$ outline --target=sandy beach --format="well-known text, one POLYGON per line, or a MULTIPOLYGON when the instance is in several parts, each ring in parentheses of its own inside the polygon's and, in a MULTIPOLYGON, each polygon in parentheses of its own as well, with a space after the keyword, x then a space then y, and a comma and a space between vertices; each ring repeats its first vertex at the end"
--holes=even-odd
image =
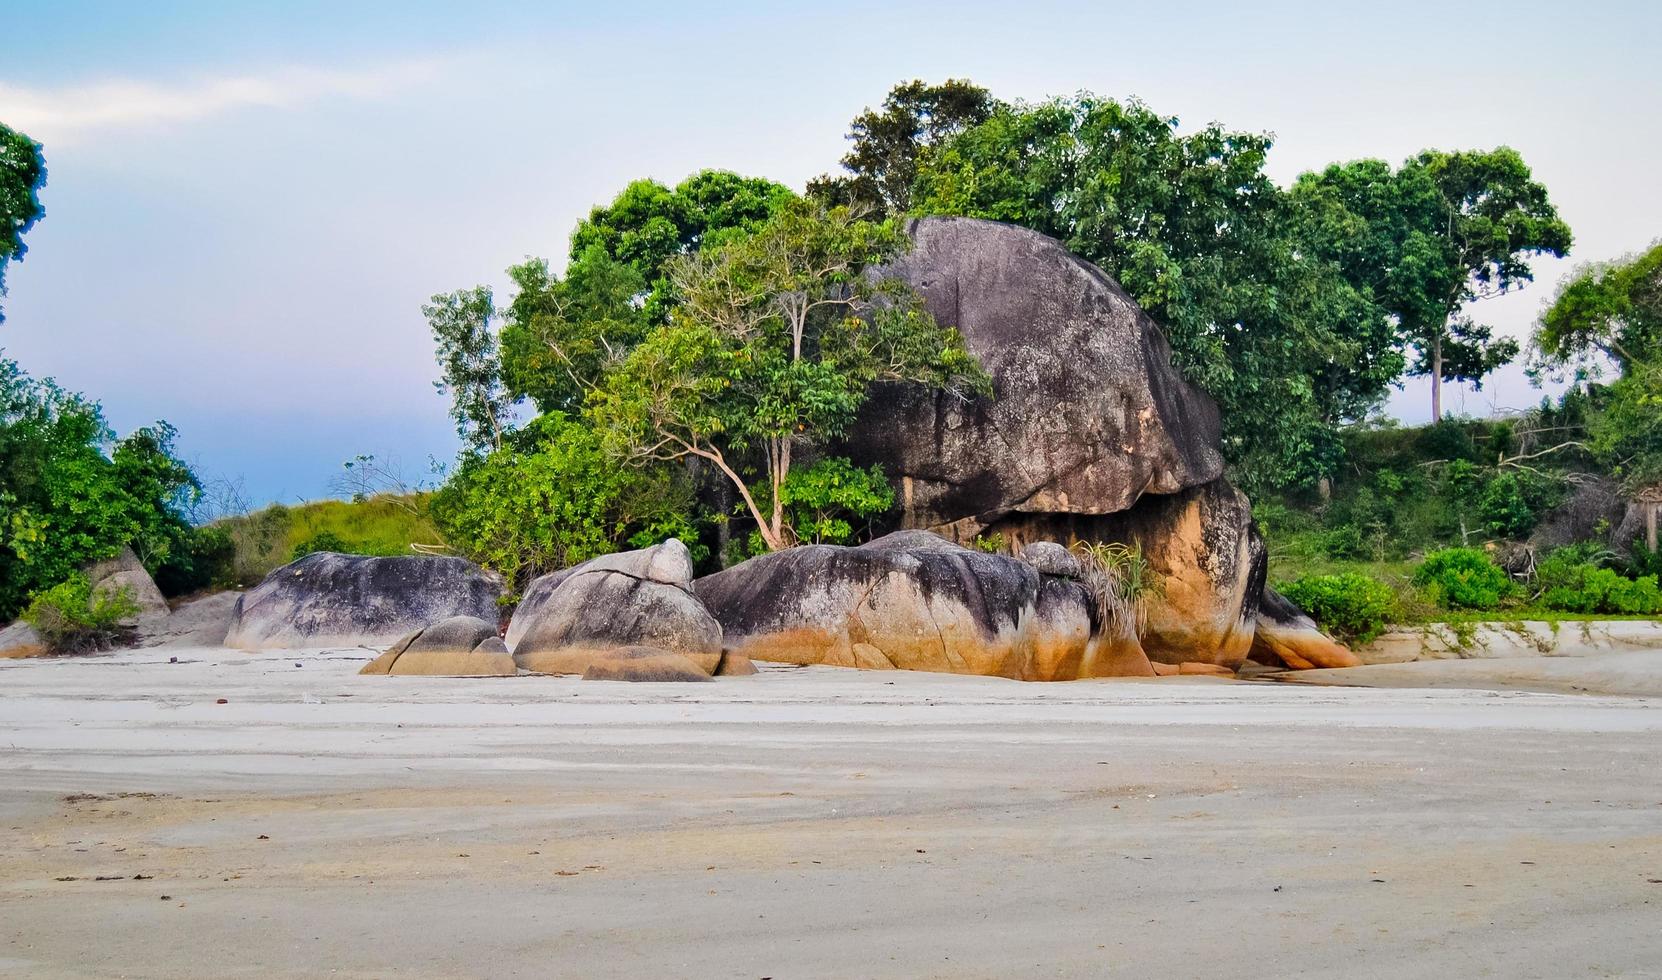
POLYGON ((215 648, 0 663, 0 975, 33 977, 450 976, 893 977, 1122 976, 1543 977, 1662 976, 1662 700, 1513 692, 1332 688, 1183 679, 1029 684, 979 677, 766 666, 759 676, 692 685, 623 685, 544 676, 477 680, 356 676, 368 650, 249 655, 215 648))

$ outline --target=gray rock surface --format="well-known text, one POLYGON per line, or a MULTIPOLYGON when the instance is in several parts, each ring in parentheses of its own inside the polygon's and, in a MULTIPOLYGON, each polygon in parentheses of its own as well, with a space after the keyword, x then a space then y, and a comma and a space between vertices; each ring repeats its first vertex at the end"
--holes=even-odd
POLYGON ((43 655, 49 652, 45 642, 35 630, 26 622, 18 620, 0 629, 0 659, 24 658, 43 655))
POLYGON ((368 557, 319 551, 276 570, 237 601, 225 645, 246 650, 339 646, 385 646, 420 628, 460 614, 494 621, 502 585, 500 578, 461 558, 428 556, 368 557))
POLYGON ((165 617, 152 618, 139 623, 135 632, 134 644, 139 647, 210 647, 224 645, 241 593, 232 590, 208 595, 181 604, 165 617))
POLYGON ((856 548, 811 544, 755 558, 695 582, 693 589, 720 622, 730 650, 756 660, 880 669, 903 669, 991 675, 1034 680, 1063 680, 1083 677, 1152 674, 1152 669, 1134 641, 1103 636, 1089 592, 1080 583, 1044 574, 1022 560, 964 548, 927 532, 903 530, 856 548))
POLYGON ((114 557, 88 565, 86 573, 93 590, 110 593, 125 589, 139 608, 139 613, 128 624, 133 625, 166 617, 170 611, 167 603, 154 581, 130 548, 124 547, 114 557))
POLYGON ((521 668, 546 673, 583 673, 593 660, 611 651, 636 646, 655 647, 690 659, 708 675, 718 670, 722 648, 722 628, 690 590, 691 560, 685 545, 673 539, 647 549, 605 556, 533 580, 511 620, 505 639, 521 668))
POLYGON ((939 322, 957 327, 993 379, 996 398, 965 402, 910 386, 879 386, 848 440, 848 453, 861 463, 880 462, 901 484, 907 527, 931 527, 971 518, 986 520, 1011 512, 1110 513, 1126 509, 1143 493, 1171 493, 1216 479, 1222 472, 1218 409, 1208 396, 1187 384, 1170 364, 1169 346, 1157 325, 1108 276, 1046 236, 1013 226, 967 218, 921 218, 908 225, 915 247, 891 269, 918 290, 939 322))
POLYGON ((1074 579, 1083 579, 1085 571, 1078 557, 1066 547, 1054 541, 1035 541, 1021 548, 1018 557, 1032 566, 1042 574, 1053 575, 1074 579))

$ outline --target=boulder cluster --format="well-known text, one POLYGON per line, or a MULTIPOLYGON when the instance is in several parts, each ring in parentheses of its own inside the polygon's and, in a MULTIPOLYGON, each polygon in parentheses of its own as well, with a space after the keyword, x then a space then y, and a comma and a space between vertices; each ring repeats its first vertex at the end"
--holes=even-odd
POLYGON ((364 673, 493 676, 529 671, 599 679, 695 681, 754 672, 753 661, 979 674, 1031 680, 1233 672, 1249 658, 1291 668, 1350 666, 1358 661, 1292 604, 1265 587, 1266 555, 1246 497, 1225 479, 1217 405, 1176 373, 1162 331, 1110 277, 1043 235, 997 222, 929 217, 908 225, 914 247, 887 271, 909 282, 940 322, 956 326, 993 380, 993 398, 969 399, 906 385, 880 386, 837 452, 899 480, 901 530, 856 547, 808 545, 764 555, 696 580, 691 555, 679 540, 595 559, 532 581, 499 635, 502 581, 462 559, 418 556, 379 558, 318 553, 279 569, 236 602, 225 643, 246 649, 363 645, 386 648, 364 673), (1094 543, 1134 547, 1159 587, 1141 598, 1135 616, 1104 597, 1102 570, 1073 549, 1094 543))

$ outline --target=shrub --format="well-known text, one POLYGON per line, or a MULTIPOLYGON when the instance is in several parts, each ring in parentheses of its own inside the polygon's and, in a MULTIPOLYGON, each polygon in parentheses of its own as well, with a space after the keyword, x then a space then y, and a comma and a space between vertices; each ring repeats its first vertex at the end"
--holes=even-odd
POLYGON ((1626 614, 1651 615, 1662 613, 1662 589, 1656 576, 1647 576, 1635 579, 1619 578, 1612 586, 1608 595, 1609 611, 1626 614))
POLYGON ((139 608, 128 588, 116 590, 93 590, 85 574, 77 573, 57 585, 34 595, 22 616, 52 649, 61 653, 74 653, 109 648, 130 631, 122 624, 138 614, 139 608))
POLYGON ((1523 490, 1517 478, 1511 474, 1502 474, 1491 479, 1485 487, 1479 500, 1479 515, 1492 533, 1508 537, 1520 537, 1527 534, 1536 524, 1536 515, 1525 498, 1523 490))
POLYGON ((1610 553, 1600 551, 1596 545, 1582 544, 1558 549, 1546 556, 1536 567, 1536 582, 1542 605, 1554 610, 1583 613, 1651 614, 1662 612, 1662 597, 1656 576, 1625 577, 1600 563, 1610 553))
POLYGON ((291 560, 297 560, 313 553, 324 552, 351 553, 353 551, 340 536, 329 530, 322 530, 296 544, 291 553, 291 560))
POLYGON ((1381 633, 1386 623, 1396 613, 1396 596, 1388 585, 1358 573, 1344 573, 1332 575, 1308 575, 1279 587, 1281 593, 1308 613, 1328 632, 1347 642, 1365 643, 1381 633))
POLYGON ((1430 553, 1414 575, 1414 583, 1423 588, 1441 605, 1446 607, 1488 610, 1496 608, 1502 600, 1513 592, 1513 586, 1505 571, 1495 564, 1486 552, 1468 548, 1450 548, 1430 553))
POLYGON ((1370 557, 1368 548, 1361 529, 1356 524, 1343 524, 1326 533, 1323 542, 1324 549, 1330 557, 1342 560, 1360 560, 1370 557))

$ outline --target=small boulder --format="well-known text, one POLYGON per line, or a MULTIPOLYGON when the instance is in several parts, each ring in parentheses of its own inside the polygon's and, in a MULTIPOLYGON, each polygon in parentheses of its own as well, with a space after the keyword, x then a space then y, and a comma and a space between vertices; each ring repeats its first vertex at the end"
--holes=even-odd
POLYGON ((94 592, 114 593, 124 589, 139 608, 139 613, 126 625, 137 625, 168 617, 169 608, 158 587, 130 547, 124 547, 115 556, 92 564, 86 568, 87 578, 94 592))
POLYGON ((642 646, 633 646, 604 651, 592 658, 582 674, 582 680, 645 682, 704 682, 712 680, 712 675, 686 657, 661 648, 642 646))
POLYGON ((41 636, 27 622, 20 620, 0 629, 0 659, 18 659, 48 655, 51 650, 41 636))
POLYGON ((318 551, 278 569, 238 599, 225 644, 243 650, 345 646, 384 646, 433 623, 458 615, 494 621, 502 588, 501 578, 461 558, 437 556, 372 557, 318 551))
POLYGON ((1077 556, 1063 545, 1052 541, 1035 541, 1023 547, 1019 554, 1020 559, 1035 567, 1042 574, 1053 575, 1077 580, 1084 578, 1084 569, 1077 556))
POLYGON ((1315 622, 1292 602, 1273 589, 1265 587, 1259 608, 1249 657, 1255 662, 1297 670, 1362 666, 1362 660, 1355 654, 1322 633, 1315 622))
POLYGON ((528 588, 508 627, 506 641, 520 667, 540 673, 585 673, 592 662, 619 649, 635 647, 656 648, 687 659, 707 676, 715 674, 722 660, 722 627, 690 590, 692 562, 686 546, 674 538, 647 549, 605 556, 535 579, 528 588))
POLYGON ((403 638, 360 670, 360 674, 420 675, 431 676, 513 676, 518 669, 491 622, 468 616, 456 616, 415 631, 403 638))

